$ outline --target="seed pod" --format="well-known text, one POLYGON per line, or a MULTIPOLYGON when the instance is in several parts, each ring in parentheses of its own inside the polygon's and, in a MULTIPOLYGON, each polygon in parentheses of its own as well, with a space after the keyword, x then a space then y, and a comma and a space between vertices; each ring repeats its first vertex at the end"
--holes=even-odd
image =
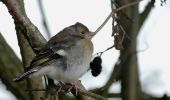
POLYGON ((92 75, 95 77, 96 77, 101 73, 102 69, 102 60, 100 56, 97 57, 96 56, 90 64, 90 67, 92 75))

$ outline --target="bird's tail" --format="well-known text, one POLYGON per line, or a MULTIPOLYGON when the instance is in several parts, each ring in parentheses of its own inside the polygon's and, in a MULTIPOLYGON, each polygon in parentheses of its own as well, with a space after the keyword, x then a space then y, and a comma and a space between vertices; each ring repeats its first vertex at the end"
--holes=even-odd
POLYGON ((24 73, 16 78, 13 79, 14 82, 17 82, 25 80, 27 78, 32 74, 38 71, 37 69, 34 69, 30 70, 24 73))

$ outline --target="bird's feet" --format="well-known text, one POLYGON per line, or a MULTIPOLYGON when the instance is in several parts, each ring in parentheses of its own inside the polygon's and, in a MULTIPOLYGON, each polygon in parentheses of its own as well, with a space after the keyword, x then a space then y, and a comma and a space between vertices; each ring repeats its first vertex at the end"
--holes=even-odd
POLYGON ((64 83, 60 81, 59 82, 55 87, 57 93, 62 92, 67 92, 65 93, 72 92, 76 97, 77 95, 79 90, 81 89, 78 84, 79 84, 80 81, 73 81, 66 83, 64 83))
POLYGON ((59 81, 60 82, 56 85, 55 86, 56 92, 59 93, 60 92, 64 92, 65 91, 64 86, 65 88, 65 84, 63 82, 59 81))
POLYGON ((77 96, 78 92, 81 88, 78 86, 78 82, 81 82, 79 81, 72 81, 70 82, 65 84, 66 86, 67 88, 68 86, 67 90, 68 92, 72 92, 73 94, 77 96))

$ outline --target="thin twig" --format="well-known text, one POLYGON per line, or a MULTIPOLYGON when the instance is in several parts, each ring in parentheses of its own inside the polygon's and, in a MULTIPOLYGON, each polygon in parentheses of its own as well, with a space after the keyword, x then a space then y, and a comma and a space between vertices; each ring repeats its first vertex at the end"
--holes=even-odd
POLYGON ((114 45, 113 45, 109 47, 103 51, 99 52, 94 55, 96 55, 100 54, 101 57, 103 53, 113 48, 114 47, 116 46, 114 45))
POLYGON ((138 1, 134 1, 136 2, 129 3, 116 9, 116 13, 117 12, 126 8, 137 4, 142 1, 144 0, 140 0, 138 1))
POLYGON ((111 12, 102 24, 96 29, 95 33, 98 33, 108 21, 112 16, 114 14, 111 12))
POLYGON ((49 91, 46 89, 27 89, 24 91, 49 91))
POLYGON ((94 93, 80 90, 79 93, 83 94, 84 95, 89 96, 98 100, 108 100, 102 96, 98 95, 94 93))
POLYGON ((116 9, 111 11, 111 12, 101 25, 96 29, 95 33, 97 33, 104 27, 102 26, 106 26, 105 25, 108 21, 114 14, 115 13, 126 8, 137 4, 143 0, 138 0, 140 1, 136 1, 122 6, 116 9))
POLYGON ((41 14, 42 18, 43 25, 47 35, 48 39, 52 38, 51 37, 51 33, 48 26, 47 21, 46 15, 43 8, 42 0, 38 0, 38 3, 41 14))

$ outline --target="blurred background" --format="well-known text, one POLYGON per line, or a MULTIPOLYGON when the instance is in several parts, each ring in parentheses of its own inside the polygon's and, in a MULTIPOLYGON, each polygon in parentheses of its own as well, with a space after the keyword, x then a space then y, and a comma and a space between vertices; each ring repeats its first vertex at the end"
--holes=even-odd
MULTIPOLYGON (((83 84, 88 90, 92 90, 98 88, 104 87, 113 74, 113 72, 120 72, 119 74, 114 77, 115 79, 110 86, 107 93, 114 93, 118 95, 118 96, 110 98, 113 100, 136 100, 134 99, 121 99, 121 95, 127 95, 125 94, 129 88, 133 90, 132 87, 140 86, 134 91, 139 91, 143 94, 145 94, 146 98, 153 98, 145 100, 170 100, 168 99, 160 99, 170 95, 170 79, 168 78, 170 70, 169 53, 170 49, 168 43, 170 43, 170 40, 167 33, 170 33, 170 25, 169 21, 170 15, 170 5, 169 1, 156 0, 154 4, 150 8, 141 26, 131 35, 131 30, 129 29, 126 34, 130 37, 131 41, 135 41, 135 39, 132 39, 136 31, 136 47, 132 48, 136 52, 135 56, 137 57, 136 64, 129 65, 129 63, 121 64, 123 71, 117 70, 116 66, 122 63, 121 59, 126 53, 126 47, 129 48, 134 47, 124 42, 124 44, 125 50, 121 51, 113 48, 103 53, 102 58, 103 61, 102 66, 102 70, 101 74, 97 77, 93 77, 89 70, 81 79, 83 84), (127 88, 123 83, 122 82, 126 82, 127 82, 127 88), (128 79, 124 79, 124 76, 128 76, 128 79), (118 94, 122 92, 120 91, 125 91, 119 96, 118 94), (125 86, 126 90, 121 89, 125 86), (127 71, 133 69, 135 71, 127 71), (135 79, 132 78, 136 75, 135 79), (128 84, 133 84, 133 86, 129 85, 128 84), (131 68, 130 66, 136 66, 131 68), (132 81, 131 83, 126 81, 132 81)), ((52 36, 53 36, 64 28, 71 25, 75 24, 76 22, 80 22, 87 26, 91 31, 95 31, 107 17, 111 11, 111 0, 52 0, 54 1, 41 0, 42 5, 43 3, 43 8, 48 26, 50 35, 46 34, 47 33, 45 29, 43 24, 42 15, 39 5, 40 1, 36 0, 24 0, 25 8, 27 15, 35 26, 37 26, 40 31, 47 40, 52 36)), ((19 47, 15 29, 15 24, 5 5, 1 1, 0 6, 0 32, 9 45, 13 50, 19 59, 22 60, 19 47)), ((110 36, 112 35, 113 19, 112 21, 112 17, 108 22, 97 35, 93 38, 94 48, 94 54, 98 53, 106 49, 114 44, 114 37, 110 36)), ((7 85, 0 81, 0 100, 17 100, 14 94, 9 91, 7 85)), ((126 23, 125 19, 121 20, 121 18, 125 16, 120 16, 120 23, 124 28, 125 32, 129 25, 137 23, 137 19, 127 12, 125 10, 124 14, 128 13, 127 15, 130 19, 130 23, 126 23)), ((139 9, 136 9, 136 12, 140 12, 135 16, 138 16, 143 13, 151 2, 150 0, 144 0, 139 3, 139 9)), ((127 4, 135 0, 123 0, 119 2, 120 5, 127 4)), ((0 57, 3 57, 3 52, 0 52, 0 57)), ((125 42, 129 40, 125 37, 125 42)), ((127 10, 131 9, 133 8, 127 8, 127 10)), ((118 15, 122 15, 119 12, 118 15)), ((129 60, 132 58, 130 56, 129 60)), ((11 83, 14 84, 18 83, 11 83)))

